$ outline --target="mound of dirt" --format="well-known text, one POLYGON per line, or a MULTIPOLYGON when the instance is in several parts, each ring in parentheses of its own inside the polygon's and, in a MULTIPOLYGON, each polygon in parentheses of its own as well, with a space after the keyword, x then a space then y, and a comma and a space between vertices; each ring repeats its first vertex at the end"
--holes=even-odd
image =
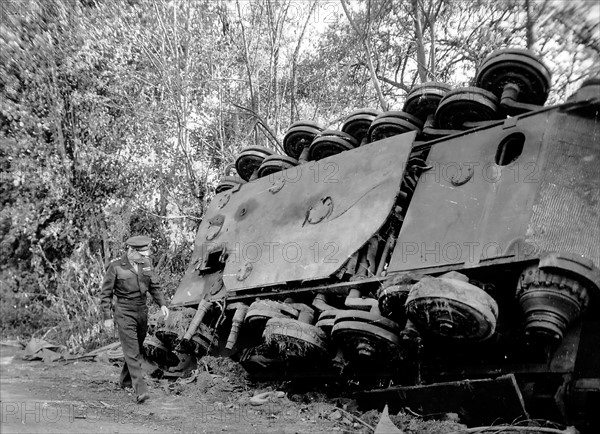
POLYGON ((228 358, 224 358, 208 356, 203 356, 197 363, 196 369, 192 371, 190 376, 180 378, 176 381, 167 387, 169 392, 173 393, 194 399, 207 399, 213 402, 228 402, 239 401, 243 395, 250 394, 250 386, 246 372, 239 364, 228 358))
POLYGON ((244 388, 248 387, 249 381, 247 373, 241 365, 229 358, 205 356, 198 361, 198 366, 200 370, 205 369, 208 373, 220 376, 226 378, 228 383, 234 386, 244 388))
MULTIPOLYGON (((422 418, 401 412, 396 415, 389 415, 394 425, 407 434, 445 434, 460 431, 466 429, 466 425, 450 420, 425 420, 422 418)), ((381 417, 381 412, 375 410, 371 410, 364 413, 359 417, 364 421, 375 428, 381 417)))

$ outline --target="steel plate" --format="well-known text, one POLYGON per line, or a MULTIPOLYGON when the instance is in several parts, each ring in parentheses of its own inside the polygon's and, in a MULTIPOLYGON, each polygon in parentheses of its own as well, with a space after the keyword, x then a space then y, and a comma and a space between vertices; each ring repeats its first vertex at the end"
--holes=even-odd
MULTIPOLYGON (((199 229, 190 266, 173 300, 190 305, 191 299, 187 294, 194 294, 199 301, 210 286, 206 281, 213 274, 210 269, 197 265, 211 263, 207 258, 212 251, 212 258, 226 257, 223 269, 223 282, 228 292, 281 284, 292 281, 320 279, 331 276, 362 246, 381 228, 394 206, 415 134, 413 132, 393 137, 315 162, 310 162, 256 180, 216 196, 209 207, 199 229), (219 200, 220 195, 231 195, 227 201, 219 200)), ((217 298, 224 296, 223 292, 213 295, 217 298)))
POLYGON ((542 141, 548 120, 548 113, 543 113, 521 119, 512 118, 503 124, 445 140, 432 148, 427 161, 433 168, 421 176, 408 210, 389 267, 389 272, 404 271, 453 264, 464 264, 468 268, 488 259, 517 255, 516 248, 518 241, 526 239, 537 192, 540 185, 540 172, 543 168, 542 141), (515 133, 523 134, 525 138, 522 153, 512 163, 501 166, 495 162, 501 140, 515 133))

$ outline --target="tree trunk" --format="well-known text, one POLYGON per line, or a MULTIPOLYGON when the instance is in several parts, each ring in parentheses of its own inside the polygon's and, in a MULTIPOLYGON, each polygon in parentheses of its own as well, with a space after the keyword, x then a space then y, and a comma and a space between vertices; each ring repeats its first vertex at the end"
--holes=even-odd
POLYGON ((298 115, 298 111, 295 96, 296 91, 297 71, 297 63, 302 41, 304 37, 308 24, 317 4, 317 0, 314 0, 311 5, 310 9, 308 13, 301 32, 292 57, 291 73, 290 102, 290 124, 293 123, 298 115))
POLYGON ((422 30, 421 15, 418 2, 420 0, 412 0, 413 12, 414 16, 415 32, 415 36, 417 55, 417 61, 418 75, 421 82, 427 82, 427 64, 424 45, 423 35, 422 30))
POLYGON ((340 0, 346 16, 362 43, 365 53, 366 60, 367 64, 370 74, 371 79, 375 88, 381 106, 383 111, 387 111, 388 107, 383 95, 379 82, 378 78, 375 71, 372 60, 369 45, 366 38, 362 33, 352 18, 345 2, 345 0, 340 0))
POLYGON ((531 9, 530 0, 525 0, 526 14, 526 41, 528 49, 533 49, 535 43, 534 24, 531 13, 531 9))

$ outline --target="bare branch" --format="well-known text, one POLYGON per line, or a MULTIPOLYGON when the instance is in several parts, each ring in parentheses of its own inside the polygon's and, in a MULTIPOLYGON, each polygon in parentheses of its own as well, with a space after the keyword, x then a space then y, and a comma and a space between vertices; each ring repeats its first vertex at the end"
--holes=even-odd
POLYGON ((187 219, 188 219, 196 221, 202 221, 202 219, 203 218, 190 215, 169 216, 163 216, 147 211, 146 214, 165 220, 187 219))
POLYGON ((277 138, 276 135, 261 116, 253 110, 233 103, 232 105, 235 107, 248 112, 256 119, 258 123, 268 134, 265 135, 270 142, 274 144, 277 149, 281 152, 284 153, 283 147, 277 138))
POLYGON ((248 48, 245 33, 245 29, 243 23, 243 16, 239 4, 239 0, 236 0, 236 6, 240 22, 242 41, 246 71, 248 76, 250 97, 253 109, 256 108, 256 101, 254 93, 254 89, 252 76, 252 72, 250 68, 250 62, 248 52, 248 48))
POLYGON ((385 112, 388 108, 388 105, 385 100, 378 81, 376 73, 373 66, 370 49, 368 43, 366 39, 352 18, 345 2, 345 0, 340 0, 342 6, 344 10, 346 16, 351 25, 359 37, 363 46, 371 78, 378 96, 381 107, 385 112))
POLYGON ((297 74, 297 63, 302 41, 304 37, 308 24, 317 4, 317 0, 313 0, 313 2, 311 5, 299 37, 292 57, 291 74, 290 101, 290 121, 293 122, 295 118, 294 114, 298 115, 297 110, 296 102, 295 98, 297 74))
POLYGON ((395 87, 403 90, 407 92, 410 90, 409 86, 408 86, 404 84, 387 78, 382 76, 378 76, 378 80, 379 79, 395 87))

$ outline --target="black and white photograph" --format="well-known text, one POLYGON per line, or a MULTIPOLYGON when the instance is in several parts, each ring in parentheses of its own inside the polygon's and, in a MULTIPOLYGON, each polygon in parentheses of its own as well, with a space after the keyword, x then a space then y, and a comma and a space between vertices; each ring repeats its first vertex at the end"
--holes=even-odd
POLYGON ((0 433, 123 433, 596 434, 600 432, 600 2, 588 0, 0 0, 0 433))

